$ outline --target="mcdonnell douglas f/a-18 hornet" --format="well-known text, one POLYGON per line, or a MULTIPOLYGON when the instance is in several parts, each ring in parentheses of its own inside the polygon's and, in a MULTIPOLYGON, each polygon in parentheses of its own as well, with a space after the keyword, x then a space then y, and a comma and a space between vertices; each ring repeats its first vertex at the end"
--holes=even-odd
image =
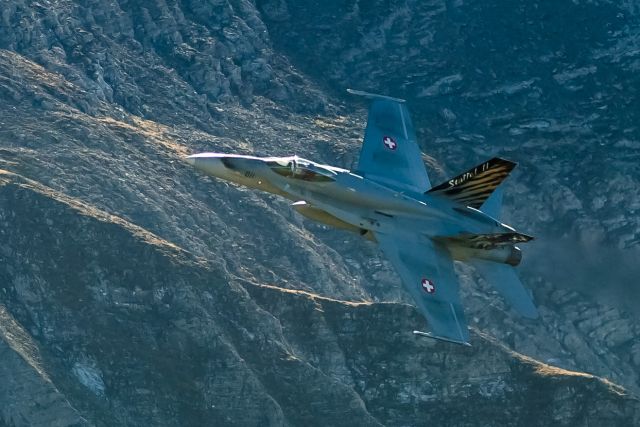
POLYGON ((517 164, 501 158, 493 158, 432 188, 417 144, 414 128, 404 100, 350 90, 354 94, 371 99, 364 139, 357 167, 354 171, 316 163, 299 157, 261 157, 214 153, 204 153, 188 156, 187 161, 204 173, 249 187, 273 193, 293 201, 292 207, 304 216, 336 228, 352 231, 376 243, 395 268, 408 292, 429 324, 430 332, 413 331, 418 335, 469 345, 469 333, 459 295, 459 285, 454 268, 453 260, 469 263, 497 289, 516 311, 529 318, 536 318, 538 314, 529 294, 519 280, 514 268, 521 260, 521 251, 516 245, 532 239, 499 221, 502 198, 501 184, 517 164))

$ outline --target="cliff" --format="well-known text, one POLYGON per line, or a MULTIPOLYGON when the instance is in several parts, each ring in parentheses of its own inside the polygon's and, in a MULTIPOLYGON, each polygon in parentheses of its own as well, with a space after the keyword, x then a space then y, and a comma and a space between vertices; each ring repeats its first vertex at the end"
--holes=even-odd
POLYGON ((484 425, 532 422, 569 425, 637 423, 640 362, 637 277, 639 188, 637 82, 638 6, 601 1, 555 5, 540 2, 376 1, 372 2, 202 1, 15 1, 4 5, 0 14, 0 281, 1 422, 8 425, 139 424, 229 424, 284 425, 348 423, 484 425), (349 168, 358 157, 366 107, 345 95, 346 86, 407 98, 434 183, 497 153, 520 162, 508 184, 504 221, 539 238, 526 249, 522 275, 543 314, 537 322, 520 319, 474 272, 461 266, 463 300, 475 331, 471 350, 417 339, 409 331, 424 328, 393 271, 374 246, 354 236, 305 221, 279 199, 200 176, 179 160, 186 154, 204 150, 264 155, 298 155, 349 168))

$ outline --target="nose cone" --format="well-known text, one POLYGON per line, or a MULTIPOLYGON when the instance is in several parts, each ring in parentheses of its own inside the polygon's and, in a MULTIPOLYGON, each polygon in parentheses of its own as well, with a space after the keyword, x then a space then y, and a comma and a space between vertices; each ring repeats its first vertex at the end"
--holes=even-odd
POLYGON ((200 153, 191 155, 184 158, 185 162, 191 165, 205 174, 223 178, 227 178, 228 172, 223 161, 226 156, 216 153, 200 153))

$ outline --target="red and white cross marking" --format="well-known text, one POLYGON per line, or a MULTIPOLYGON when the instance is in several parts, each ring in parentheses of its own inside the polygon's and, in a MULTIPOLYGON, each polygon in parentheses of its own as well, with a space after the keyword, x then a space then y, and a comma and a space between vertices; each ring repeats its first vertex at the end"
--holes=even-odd
POLYGON ((394 138, 393 138, 389 136, 384 136, 382 141, 386 148, 391 149, 389 150, 395 151, 397 147, 397 143, 394 138))
POLYGON ((426 292, 430 294, 435 293, 436 288, 434 283, 428 279, 424 278, 421 281, 421 283, 422 289, 426 292))

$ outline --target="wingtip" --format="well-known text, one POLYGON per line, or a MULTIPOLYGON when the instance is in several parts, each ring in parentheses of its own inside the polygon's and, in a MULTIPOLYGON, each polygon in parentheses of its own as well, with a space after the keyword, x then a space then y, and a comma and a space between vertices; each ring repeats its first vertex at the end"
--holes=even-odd
POLYGON ((469 347, 471 347, 471 344, 467 341, 463 341, 437 336, 431 333, 414 330, 413 334, 424 337, 429 338, 436 340, 462 345, 469 347))
POLYGON ((354 95, 361 96, 372 99, 383 99, 395 102, 401 103, 405 103, 407 101, 406 100, 399 98, 392 97, 384 95, 376 94, 364 91, 357 90, 349 88, 348 87, 347 92, 354 95))

